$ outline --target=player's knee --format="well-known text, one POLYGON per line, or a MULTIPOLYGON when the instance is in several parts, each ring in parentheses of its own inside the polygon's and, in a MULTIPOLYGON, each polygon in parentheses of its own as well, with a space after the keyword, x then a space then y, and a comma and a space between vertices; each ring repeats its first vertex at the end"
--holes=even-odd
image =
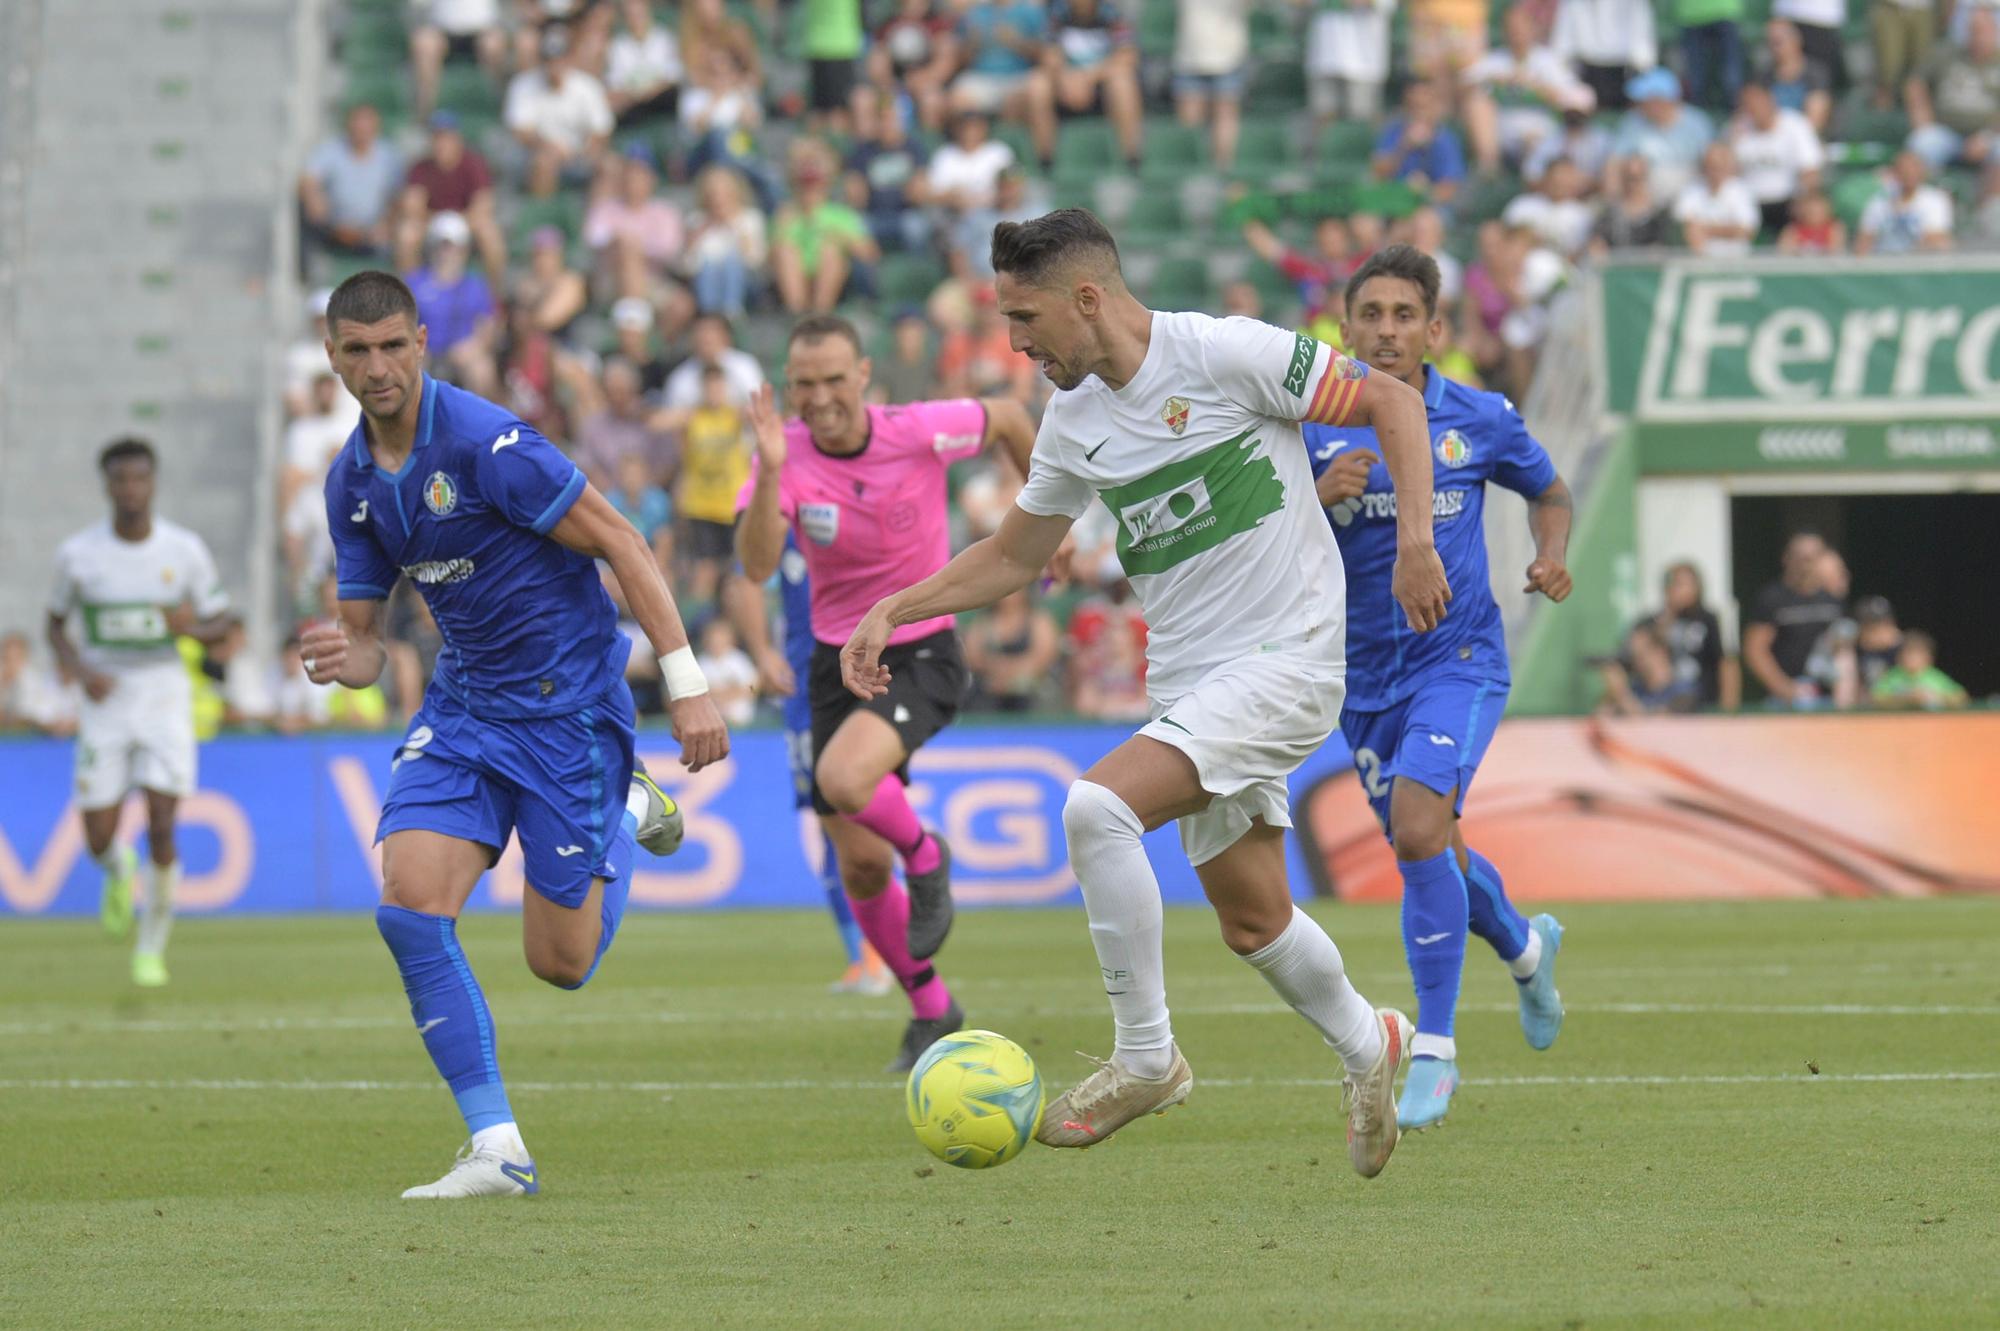
POLYGON ((1430 859, 1444 852, 1450 844, 1449 824, 1438 824, 1426 819, 1412 818, 1396 825, 1392 832, 1391 839, 1396 857, 1401 861, 1417 861, 1430 859))
POLYGON ((868 781, 852 772, 829 768, 823 763, 816 772, 815 779, 823 798, 840 814, 850 816, 857 814, 866 808, 872 799, 878 782, 868 781))
POLYGON ((1239 956, 1247 956, 1262 950, 1278 939, 1290 925, 1292 916, 1290 901, 1288 897, 1281 912, 1264 903, 1249 900, 1218 905, 1216 911, 1221 934, 1226 946, 1239 956))
POLYGON ((1079 780, 1072 783, 1063 808, 1063 822, 1066 839, 1072 850, 1102 845, 1121 836, 1136 838, 1141 829, 1133 812, 1115 792, 1094 782, 1079 780))
POLYGON ((594 958, 590 951, 575 951, 547 945, 540 946, 530 945, 526 951, 526 958, 530 971, 539 979, 553 986, 569 990, 580 988, 590 976, 594 958))
POLYGON ((893 873, 894 855, 885 842, 865 850, 842 848, 838 858, 838 868, 843 888, 849 896, 865 900, 878 895, 888 887, 893 873))

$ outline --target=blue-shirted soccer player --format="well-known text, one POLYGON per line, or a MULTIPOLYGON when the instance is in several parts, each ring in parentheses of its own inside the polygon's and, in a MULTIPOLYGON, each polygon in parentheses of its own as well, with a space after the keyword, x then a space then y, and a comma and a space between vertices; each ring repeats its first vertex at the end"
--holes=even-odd
POLYGON ((429 688, 393 763, 378 829, 384 881, 377 925, 399 967, 418 1031, 463 1115, 472 1139, 444 1178, 404 1192, 406 1199, 536 1193, 539 1175, 518 1130, 497 1063, 494 1020, 454 933, 457 914, 511 835, 519 834, 529 891, 523 902, 524 948, 530 969, 546 982, 574 990, 588 981, 615 935, 626 902, 634 839, 656 849, 678 843, 677 812, 634 767, 633 704, 622 675, 630 647, 592 561, 607 560, 661 662, 673 728, 690 771, 724 757, 729 739, 690 650, 678 613, 643 538, 551 443, 506 411, 422 373, 427 340, 409 289, 391 273, 363 272, 342 283, 327 306, 329 361, 363 408, 361 421, 331 465, 324 490, 337 560, 339 619, 303 634, 300 655, 311 680, 359 688, 375 682, 384 664, 378 610, 400 575, 415 581, 445 640, 429 688))
POLYGON ((1443 333, 1436 314, 1440 278, 1435 261, 1409 245, 1393 245, 1366 261, 1348 283, 1344 345, 1374 371, 1399 377, 1423 394, 1433 443, 1434 538, 1455 595, 1446 617, 1428 634, 1412 632, 1390 589, 1396 549, 1396 499, 1371 430, 1307 425, 1304 435, 1347 571, 1347 693, 1340 724, 1371 804, 1392 842, 1404 884, 1402 929, 1419 1005, 1411 1068, 1397 1108, 1401 1128, 1425 1128, 1443 1119, 1457 1081, 1454 1021, 1468 928, 1490 943, 1518 981, 1522 1027, 1531 1047, 1544 1050, 1556 1039, 1563 1013, 1553 974, 1562 929, 1550 914, 1525 920, 1508 899, 1497 867, 1465 844, 1457 823, 1469 785, 1504 710, 1511 681, 1501 618, 1490 590, 1482 512, 1488 480, 1527 497, 1536 551, 1524 588, 1561 602, 1572 588, 1564 563, 1571 513, 1570 492, 1507 398, 1451 382, 1424 363, 1429 347, 1443 333))
POLYGON ((810 587, 805 559, 789 530, 776 573, 785 633, 781 652, 771 646, 764 593, 738 569, 724 590, 729 616, 758 667, 761 691, 783 696, 782 715, 795 812, 800 818, 803 851, 806 837, 814 838, 819 848, 819 882, 846 953, 846 970, 830 987, 832 992, 882 996, 897 986, 894 976, 866 942, 848 904, 834 846, 813 809, 811 794, 813 765, 810 702, 800 682, 808 675, 814 642, 810 618, 810 587))

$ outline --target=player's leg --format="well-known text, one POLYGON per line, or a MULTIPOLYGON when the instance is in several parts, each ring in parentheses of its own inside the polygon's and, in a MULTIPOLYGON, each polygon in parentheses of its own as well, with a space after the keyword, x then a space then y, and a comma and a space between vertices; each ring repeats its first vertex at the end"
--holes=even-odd
POLYGON ((1183 823, 1183 832, 1196 868, 1229 948, 1254 968, 1291 1007, 1315 1027, 1344 1064, 1348 1144, 1352 1166, 1366 1178, 1380 1173, 1397 1143, 1398 1129, 1394 1107, 1394 1081, 1408 1054, 1408 1019, 1392 1009, 1375 1009, 1351 984, 1337 946, 1316 920, 1295 905, 1288 885, 1283 828, 1247 813, 1254 801, 1241 798, 1183 823), (1242 828, 1218 851, 1212 845, 1242 828))
POLYGON ((864 962, 864 943, 859 925, 853 916, 839 872, 837 851, 812 807, 812 748, 809 710, 800 696, 786 699, 786 748, 802 855, 810 865, 817 855, 819 884, 842 943, 846 960, 845 973, 830 986, 833 993, 886 992, 893 979, 876 958, 872 967, 864 962))
POLYGON ((1562 1025, 1564 1011, 1555 980, 1555 963, 1564 930, 1553 914, 1541 913, 1530 919, 1524 918, 1509 898, 1498 866, 1465 843, 1458 827, 1453 829, 1453 849, 1468 885, 1470 931, 1490 943, 1516 982, 1523 1033, 1531 1047, 1541 1051, 1553 1045, 1562 1025))
POLYGON ((907 994, 912 1012, 897 1053, 886 1069, 892 1072, 907 1071, 926 1048, 938 1038, 964 1027, 963 1013, 930 960, 913 958, 909 946, 911 900, 893 875, 894 852, 883 839, 854 822, 838 816, 822 816, 822 824, 831 842, 847 896, 862 932, 907 994))
POLYGON ((100 919, 105 932, 113 938, 121 938, 130 930, 133 922, 133 890, 137 869, 137 857, 133 847, 118 843, 116 836, 123 802, 114 802, 107 806, 84 808, 80 812, 88 854, 101 871, 100 919))
MULTIPOLYGON (((1401 922, 1406 954, 1419 1003, 1411 1069, 1397 1112, 1403 1129, 1427 1127, 1442 1119, 1457 1084, 1455 1014, 1461 984, 1469 911, 1467 886, 1451 844, 1455 821, 1453 807, 1457 786, 1441 793, 1409 777, 1395 777, 1390 800, 1391 838, 1403 884, 1401 922)), ((1405 731, 1402 744, 1430 742, 1425 736, 1405 731)))
POLYGON ((133 920, 133 894, 138 859, 132 846, 118 843, 117 830, 132 774, 131 748, 115 694, 103 702, 84 701, 74 756, 75 789, 87 850, 101 872, 100 921, 108 936, 120 939, 130 930, 133 920))
POLYGON ((1092 1075, 1051 1102, 1044 1113, 1037 1139, 1050 1146, 1082 1147, 1094 1144, 1142 1114, 1161 1112, 1187 1098, 1193 1074, 1174 1043, 1165 996, 1162 905, 1158 881, 1141 843, 1142 833, 1206 806, 1210 799, 1190 758, 1171 746, 1144 735, 1135 735, 1094 764, 1071 788, 1062 815, 1070 862, 1082 892, 1092 940, 1115 1021, 1113 1055, 1092 1075))
POLYGON ((164 985, 168 979, 164 958, 173 918, 173 908, 181 873, 176 841, 177 795, 149 788, 144 790, 148 827, 149 862, 132 963, 133 981, 148 988, 164 985))

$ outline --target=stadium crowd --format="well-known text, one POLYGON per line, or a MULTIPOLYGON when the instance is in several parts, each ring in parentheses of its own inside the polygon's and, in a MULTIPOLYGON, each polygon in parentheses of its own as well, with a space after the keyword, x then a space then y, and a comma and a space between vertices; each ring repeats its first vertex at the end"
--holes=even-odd
MULTIPOLYGON (((1618 251, 1897 253, 2000 241, 2000 9, 1990 0, 1798 0, 1606 0, 1304 0, 1260 6, 1229 0, 819 0, 734 6, 715 0, 350 0, 333 13, 342 109, 297 181, 302 270, 316 290, 290 354, 278 517, 291 618, 329 613, 331 547, 318 482, 358 411, 321 353, 327 287, 360 267, 390 267, 408 279, 428 328, 432 372, 502 402, 565 448, 650 541, 696 631, 709 678, 733 680, 739 717, 782 671, 748 657, 717 606, 731 563, 729 529, 750 459, 743 412, 798 313, 839 309, 870 341, 876 401, 1008 392, 1037 407, 1050 386, 1008 343, 985 254, 993 223, 1076 202, 1106 215, 1129 250, 1128 271, 1154 305, 1254 314, 1339 342, 1343 280, 1384 242, 1408 240, 1440 262, 1448 340, 1435 358, 1451 378, 1523 392, 1550 323, 1550 302, 1579 268, 1618 251)), ((1077 583, 1052 595, 1014 598, 966 628, 979 707, 1143 716, 1144 636, 1101 509, 1078 528, 1077 583)), ((440 640, 407 584, 388 611, 396 652, 381 692, 342 699, 218 648, 209 662, 220 716, 292 726, 380 723, 414 709, 440 640)), ((1607 707, 1633 711, 1735 703, 1716 622, 1691 567, 1670 575, 1666 603, 1605 667, 1607 707)), ((1874 596, 1834 618, 1854 626, 1846 656, 1798 652, 1799 630, 1767 593, 1746 616, 1744 657, 1761 694, 1853 704, 1871 694, 1884 643, 1913 643, 1874 596)), ((1021 479, 984 459, 953 473, 957 541, 990 532, 1021 479)), ((0 663, 0 723, 60 714, 60 694, 9 641, 0 663)), ((1793 571, 1791 594, 1847 597, 1831 576, 1793 571)), ((1892 674, 1927 676, 1914 646, 1892 674)), ((642 707, 658 708, 658 681, 638 678, 642 707)))

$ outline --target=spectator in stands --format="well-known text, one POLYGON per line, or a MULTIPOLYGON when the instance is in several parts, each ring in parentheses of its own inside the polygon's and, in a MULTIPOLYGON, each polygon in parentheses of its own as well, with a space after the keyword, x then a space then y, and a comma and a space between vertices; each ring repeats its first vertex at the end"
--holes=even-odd
POLYGON ((1634 76, 1659 64, 1655 17, 1650 0, 1559 0, 1549 45, 1559 56, 1573 63, 1582 82, 1592 91, 1598 112, 1623 111, 1626 107, 1625 86, 1634 76))
POLYGON ((381 116, 374 107, 359 103, 347 109, 343 136, 324 141, 311 155, 297 187, 305 236, 310 243, 337 254, 371 257, 388 254, 392 211, 402 179, 402 162, 394 147, 381 138, 381 116))
POLYGON ((537 326, 530 311, 517 300, 504 307, 496 352, 505 406, 552 441, 571 438, 563 400, 569 380, 574 377, 573 359, 561 353, 548 333, 537 326))
POLYGON ((1719 617, 1705 604, 1705 590, 1700 571, 1693 563, 1683 561, 1670 566, 1664 575, 1662 609, 1639 622, 1654 627, 1670 654, 1676 677, 1693 683, 1699 705, 1734 710, 1740 705, 1742 680, 1739 660, 1727 650, 1719 617))
POLYGON ((1893 669, 1885 673, 1873 688, 1871 696, 1876 705, 1885 708, 1939 710, 1963 708, 1970 702, 1965 689, 1935 665, 1936 645, 1930 634, 1914 630, 1904 635, 1893 669))
POLYGON ((1376 178, 1404 181, 1435 204, 1448 207, 1466 174, 1464 151, 1456 133, 1443 120, 1442 109, 1434 84, 1414 80, 1404 91, 1402 112, 1385 123, 1374 149, 1371 168, 1376 178))
POLYGON ((737 497, 749 477, 750 453, 746 414, 736 402, 730 375, 718 365, 708 365, 699 370, 699 402, 690 410, 672 413, 681 429, 682 442, 674 502, 680 523, 677 541, 692 604, 707 605, 715 600, 721 579, 734 560, 733 537, 737 497))
POLYGON ((1924 66, 1932 50, 1938 23, 1935 0, 1873 0, 1869 11, 1873 72, 1871 103, 1878 111, 1893 107, 1906 79, 1924 66))
POLYGON ((1744 86, 1737 116, 1730 126, 1729 141, 1741 168, 1743 180, 1760 209, 1762 232, 1769 238, 1777 235, 1788 225, 1793 199, 1803 192, 1817 190, 1825 155, 1823 144, 1804 114, 1779 106, 1768 85, 1754 79, 1744 86))
POLYGON ((1614 159, 1638 156, 1647 162, 1650 173, 1650 189, 1657 199, 1676 199, 1695 178, 1702 155, 1714 136, 1713 125, 1704 112, 1682 103, 1678 81, 1672 72, 1661 67, 1636 78, 1626 91, 1635 105, 1621 119, 1611 147, 1614 159))
POLYGON ((1609 659, 1600 662, 1604 694, 1597 710, 1603 716, 1632 716, 1682 714, 1694 711, 1700 703, 1695 683, 1677 674, 1668 646, 1658 629, 1648 621, 1633 627, 1624 643, 1623 660, 1609 659))
POLYGON ((515 281, 512 300, 527 309, 534 324, 560 342, 566 341, 575 323, 588 307, 589 295, 587 279, 568 264, 566 240, 562 231, 554 226, 538 227, 531 235, 528 267, 515 281))
POLYGON ((961 63, 954 19, 940 12, 946 5, 928 0, 899 0, 895 14, 876 29, 868 56, 869 77, 887 112, 901 116, 900 100, 907 98, 917 123, 934 134, 944 128, 947 104, 946 89, 961 63))
POLYGON ((1522 175, 1529 182, 1539 180, 1558 156, 1569 159, 1582 174, 1586 194, 1595 194, 1600 182, 1606 180, 1611 148, 1611 137, 1586 111, 1571 107, 1562 112, 1560 133, 1542 138, 1523 163, 1522 175))
MULTIPOLYGON (((1713 111, 1724 111, 1736 105, 1744 74, 1744 52, 1741 28, 1745 15, 1745 0, 1673 0, 1671 10, 1677 27, 1689 99, 1694 105, 1713 111)), ((1796 30, 1788 22, 1784 27, 1796 46, 1796 30)))
POLYGON ((1099 572, 1104 589, 1081 603, 1072 615, 1068 631, 1072 705, 1080 715, 1098 720, 1135 721, 1147 717, 1149 706, 1145 689, 1145 659, 1146 627, 1131 599, 1130 586, 1115 562, 1108 562, 1099 572))
POLYGON ((732 167, 716 164, 705 168, 696 179, 698 209, 691 224, 687 250, 687 265, 699 311, 728 319, 742 316, 753 294, 764 286, 768 246, 764 215, 748 201, 744 180, 732 167))
MULTIPOLYGON (((311 412, 312 383, 328 366, 325 348, 328 336, 325 314, 331 295, 331 288, 321 288, 311 293, 306 300, 307 323, 300 336, 287 347, 285 354, 284 408, 288 418, 311 412)), ((350 407, 358 417, 360 404, 341 385, 338 398, 350 407)))
POLYGON ((616 470, 616 484, 605 490, 606 498, 648 543, 663 573, 669 574, 674 564, 673 550, 672 505, 666 490, 656 482, 654 470, 643 452, 635 451, 624 454, 616 470))
POLYGON ((2000 127, 2000 20, 1991 9, 1978 9, 1969 16, 1967 43, 1963 49, 1951 44, 1941 45, 1903 88, 1911 126, 1908 145, 1935 171, 1955 163, 1978 165, 1987 161, 1996 127, 2000 127))
POLYGON ((1504 355, 1492 375, 1507 392, 1524 397, 1532 379, 1542 345, 1550 328, 1552 302, 1573 274, 1570 263, 1527 227, 1504 228, 1504 242, 1509 258, 1502 268, 1507 308, 1499 327, 1499 338, 1504 355))
POLYGON ((1314 118, 1316 136, 1339 118, 1370 124, 1379 118, 1383 103, 1383 87, 1391 67, 1391 20, 1396 0, 1319 0, 1308 31, 1305 58, 1308 105, 1314 118))
POLYGON ((1611 169, 1612 183, 1604 209, 1593 231, 1591 253, 1598 258, 1619 250, 1654 248, 1667 243, 1668 219, 1664 208, 1651 191, 1650 172, 1643 158, 1631 157, 1618 160, 1611 169))
POLYGON ((1420 79, 1443 80, 1443 87, 1456 87, 1461 74, 1486 54, 1489 23, 1488 0, 1410 0, 1409 55, 1412 76, 1420 79))
POLYGON ((1847 0, 1774 0, 1770 11, 1773 18, 1790 21, 1797 30, 1806 60, 1822 69, 1829 92, 1837 97, 1847 86, 1843 30, 1846 24, 1847 0))
POLYGON ((495 210, 492 177, 485 158, 467 145, 457 116, 449 111, 437 111, 429 119, 429 153, 410 166, 403 184, 394 258, 399 269, 406 271, 418 264, 429 220, 436 213, 452 212, 464 217, 470 229, 482 264, 488 276, 496 279, 506 269, 506 248, 495 210))
POLYGON ((1309 322, 1332 304, 1348 278, 1366 257, 1354 246, 1348 223, 1338 216, 1326 215, 1314 222, 1314 251, 1309 255, 1285 245, 1266 223, 1254 218, 1244 222, 1245 242, 1255 254, 1295 284, 1309 322))
POLYGON ((503 113, 504 122, 527 156, 531 168, 545 176, 552 171, 568 183, 588 183, 616 121, 602 83, 576 67, 571 53, 571 32, 565 25, 553 24, 542 30, 540 66, 517 73, 508 88, 503 113))
POLYGON ((887 354, 873 361, 869 393, 870 401, 886 404, 902 404, 936 397, 936 376, 932 329, 921 310, 911 307, 897 311, 893 321, 890 346, 887 354))
POLYGON ((687 232, 680 212, 667 198, 657 195, 658 178, 652 149, 643 142, 629 143, 587 212, 582 240, 596 255, 598 268, 618 297, 636 297, 659 305, 666 336, 675 337, 693 315, 693 299, 671 274, 683 263, 687 232))
POLYGON ((930 201, 942 211, 945 229, 949 230, 959 218, 992 205, 1000 175, 1015 163, 1015 155, 1010 145, 990 137, 990 122, 984 115, 964 111, 953 118, 951 139, 932 154, 927 168, 926 185, 930 201))
POLYGON ((757 87, 747 67, 731 46, 714 40, 694 49, 689 58, 690 85, 682 94, 679 107, 681 137, 687 148, 687 171, 697 175, 714 163, 734 167, 756 189, 761 206, 768 212, 775 207, 780 193, 776 179, 758 154, 752 134, 763 121, 757 87))
POLYGON ((639 368, 621 356, 612 356, 604 363, 601 386, 595 385, 583 407, 588 409, 575 430, 575 460, 597 488, 608 491, 623 478, 626 459, 638 458, 644 465, 647 478, 661 478, 671 470, 672 444, 643 396, 639 368))
POLYGON ((1456 304, 1464 290, 1464 266, 1448 249, 1448 231, 1445 215, 1438 207, 1419 207, 1404 223, 1401 234, 1392 233, 1391 239, 1410 244, 1433 259, 1438 265, 1440 282, 1438 299, 1446 307, 1456 304))
POLYGON ((1052 167, 1056 129, 1052 88, 1041 64, 1049 34, 1046 10, 1035 0, 973 0, 963 8, 958 33, 963 69, 949 86, 952 110, 1001 117, 1027 126, 1044 171, 1052 167))
POLYGON ((1001 171, 991 206, 969 210, 960 218, 951 235, 948 261, 954 276, 976 282, 990 282, 995 277, 991 262, 991 239, 994 227, 1001 222, 1024 222, 1047 210, 1030 196, 1028 175, 1018 164, 1001 171))
POLYGON ((966 628, 963 639, 964 657, 974 685, 968 707, 980 711, 1023 712, 1034 707, 1060 656, 1060 634, 1054 619, 1044 607, 1033 603, 1025 589, 1008 594, 966 628))
POLYGON ((808 65, 808 128, 829 131, 845 135, 853 131, 852 103, 857 87, 865 35, 860 0, 802 0, 803 51, 808 65))
POLYGON ((700 628, 697 663, 708 683, 712 699, 727 724, 733 727, 744 727, 754 721, 758 675, 755 665, 739 645, 733 628, 725 616, 717 614, 700 628))
POLYGON ((1684 243, 1696 254, 1714 258, 1747 257, 1763 219, 1755 199, 1737 171, 1734 154, 1726 143, 1714 142, 1703 153, 1700 177, 1686 186, 1675 202, 1673 216, 1681 226, 1684 243))
POLYGON ((771 260, 774 283, 784 309, 789 313, 830 312, 846 292, 865 293, 871 289, 873 265, 881 255, 860 213, 831 197, 835 181, 835 161, 830 150, 819 140, 801 139, 792 144, 789 175, 793 195, 773 218, 771 260))
POLYGON ((757 358, 733 345, 733 328, 728 320, 719 315, 705 314, 697 318, 691 330, 691 355, 668 376, 662 397, 662 405, 669 410, 691 411, 704 401, 703 379, 709 369, 719 369, 724 375, 727 403, 740 411, 747 409, 750 399, 766 380, 757 358))
POLYGON ((1557 158, 1532 188, 1513 199, 1501 215, 1504 225, 1528 228, 1542 244, 1571 261, 1581 256, 1591 236, 1596 217, 1595 210, 1581 198, 1585 180, 1580 170, 1566 159, 1557 158))
MULTIPOLYGON (((1857 695, 1868 695, 1896 664, 1904 636, 1889 600, 1879 595, 1861 597, 1853 607, 1855 665, 1852 674, 1857 686, 1857 695)), ((1857 696, 1856 702, 1864 700, 1864 696, 1857 696)))
POLYGON ((78 711, 74 696, 76 690, 54 674, 39 669, 33 660, 30 640, 24 632, 10 631, 0 636, 0 731, 31 731, 54 737, 64 737, 74 732, 78 711))
POLYGON ((1463 114, 1478 168, 1484 174, 1496 174, 1504 161, 1519 163, 1530 155, 1539 142, 1555 134, 1560 113, 1566 109, 1591 110, 1591 92, 1549 46, 1537 44, 1534 20, 1526 6, 1517 4, 1504 15, 1505 46, 1484 56, 1464 70, 1462 81, 1464 89, 1463 114))
POLYGON ((1249 52, 1249 8, 1235 0, 1178 0, 1175 50, 1173 57, 1173 86, 1177 117, 1184 126, 1210 125, 1210 159, 1216 171, 1232 171, 1241 124, 1241 110, 1249 52))
POLYGON ((1811 707, 1818 703, 1821 693, 1808 677, 1807 664, 1816 642, 1843 614, 1842 598, 1825 587, 1823 560, 1828 548, 1819 534, 1803 530, 1790 537, 1783 554, 1781 579, 1763 588, 1747 616, 1743 632, 1743 660, 1774 706, 1811 707))
POLYGON ((683 60, 690 71, 700 68, 712 49, 725 52, 739 72, 753 100, 761 95, 764 73, 760 48, 755 33, 746 22, 729 14, 723 0, 683 0, 680 41, 683 60))
POLYGON ((502 79, 507 61, 507 41, 502 19, 500 0, 425 0, 420 6, 422 16, 411 32, 410 45, 416 116, 424 120, 436 106, 441 70, 448 59, 473 56, 496 85, 502 79))
POLYGON ((309 492, 317 496, 326 476, 329 457, 344 445, 358 422, 359 410, 352 397, 345 393, 322 352, 319 372, 311 383, 309 409, 289 423, 285 432, 277 511, 285 514, 297 493, 309 492))
POLYGON ((856 93, 857 140, 846 159, 846 192, 849 203, 863 214, 876 244, 885 251, 920 252, 929 247, 932 225, 924 207, 929 198, 926 172, 930 155, 921 143, 911 140, 903 116, 871 86, 856 93))
POLYGON ((496 308, 490 287, 480 274, 469 269, 470 228, 463 217, 454 213, 436 213, 428 229, 428 264, 406 275, 406 281, 417 303, 419 322, 427 328, 431 372, 482 395, 491 396, 496 386, 492 360, 496 336, 496 308))
POLYGON ((947 398, 1011 395, 1026 401, 1033 396, 1037 371, 1033 360, 1013 348, 1007 320, 999 313, 994 287, 982 283, 970 287, 971 315, 969 326, 947 332, 941 340, 937 363, 941 394, 947 398))
POLYGON ((657 324, 655 312, 651 303, 643 299, 626 297, 612 303, 609 314, 616 345, 615 353, 630 361, 638 371, 643 394, 652 397, 660 393, 664 386, 670 366, 663 352, 663 341, 654 335, 657 324))
POLYGON ((1825 136, 1832 118, 1833 102, 1830 76, 1823 67, 1807 58, 1798 27, 1787 19, 1773 19, 1767 24, 1765 50, 1757 65, 1757 78, 1769 85, 1779 106, 1804 114, 1817 133, 1825 136))
POLYGON ((1891 163, 1880 191, 1868 202, 1859 219, 1855 250, 1856 254, 1896 254, 1920 251, 1939 251, 1953 249, 1954 206, 1950 195, 1927 182, 1928 170, 1921 156, 1907 148, 1897 154, 1891 163))
POLYGON ((1814 189, 1802 193, 1791 201, 1790 220, 1778 237, 1777 247, 1780 252, 1793 255, 1846 253, 1848 246, 1846 226, 1835 214, 1831 202, 1822 190, 1814 189))
POLYGON ((1051 0, 1052 38, 1045 51, 1044 63, 1058 112, 1069 117, 1105 115, 1111 124, 1123 158, 1134 173, 1139 170, 1143 121, 1138 49, 1128 22, 1113 0, 1051 0))
POLYGON ((676 35, 656 19, 651 0, 618 0, 620 27, 609 43, 605 78, 606 94, 618 126, 623 128, 658 118, 670 118, 677 112, 680 85, 686 76, 676 35))

